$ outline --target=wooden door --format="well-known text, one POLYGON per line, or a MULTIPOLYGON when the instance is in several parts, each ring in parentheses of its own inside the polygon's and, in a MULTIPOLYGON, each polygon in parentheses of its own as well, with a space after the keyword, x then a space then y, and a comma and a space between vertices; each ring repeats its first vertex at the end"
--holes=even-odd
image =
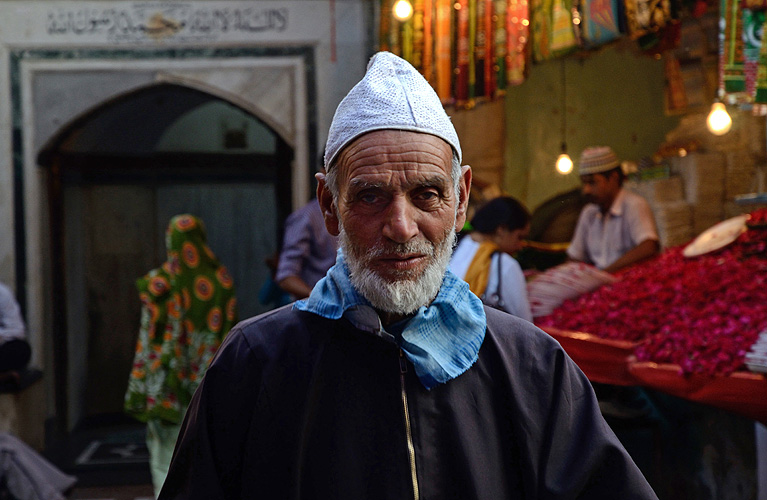
POLYGON ((68 187, 65 194, 66 264, 69 371, 69 407, 70 423, 95 416, 122 412, 123 399, 132 362, 139 324, 140 305, 135 285, 135 280, 166 260, 165 231, 171 217, 181 213, 191 213, 201 218, 206 226, 209 246, 234 277, 240 320, 267 310, 258 301, 258 292, 269 272, 263 260, 277 248, 277 218, 274 185, 257 183, 201 184, 158 185, 97 185, 68 187))

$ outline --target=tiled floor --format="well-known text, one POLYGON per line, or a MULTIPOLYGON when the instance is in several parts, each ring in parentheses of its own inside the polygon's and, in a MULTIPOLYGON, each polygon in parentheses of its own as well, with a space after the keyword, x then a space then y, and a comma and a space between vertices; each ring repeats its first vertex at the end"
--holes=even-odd
POLYGON ((105 423, 82 428, 53 442, 48 451, 48 458, 64 472, 78 478, 78 482, 68 498, 72 500, 154 500, 154 495, 149 468, 147 451, 144 442, 144 426, 133 420, 118 419, 105 419, 105 423))

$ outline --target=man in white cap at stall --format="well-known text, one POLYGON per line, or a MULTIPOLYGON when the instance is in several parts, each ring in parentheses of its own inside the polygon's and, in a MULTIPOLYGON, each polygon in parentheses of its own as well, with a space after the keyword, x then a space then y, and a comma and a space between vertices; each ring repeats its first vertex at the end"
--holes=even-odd
POLYGON ((581 211, 567 254, 571 259, 586 262, 608 272, 613 272, 656 255, 659 250, 659 239, 653 215, 647 201, 640 196, 623 188, 624 175, 618 157, 610 147, 602 146, 588 147, 582 152, 578 166, 582 185, 582 192, 588 203, 581 211))
POLYGON ((656 499, 655 494, 601 416, 588 380, 553 339, 526 321, 484 306, 464 282, 447 270, 456 232, 464 223, 471 178, 471 168, 462 165, 459 139, 435 92, 412 65, 384 51, 371 58, 366 75, 340 103, 330 128, 325 157, 325 173, 318 173, 318 198, 329 233, 339 236, 341 247, 335 264, 306 299, 241 323, 228 334, 190 405, 160 499, 473 499, 656 499))

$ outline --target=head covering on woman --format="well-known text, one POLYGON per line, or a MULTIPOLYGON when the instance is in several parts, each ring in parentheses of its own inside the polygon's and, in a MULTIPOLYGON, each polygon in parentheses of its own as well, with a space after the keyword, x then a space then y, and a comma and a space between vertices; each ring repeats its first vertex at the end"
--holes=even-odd
POLYGON ((233 281, 226 268, 220 263, 207 244, 203 221, 189 213, 172 217, 166 233, 167 261, 136 281, 142 306, 140 327, 133 366, 125 398, 125 411, 140 420, 158 419, 170 423, 179 423, 192 396, 221 342, 236 321, 236 301, 233 281))

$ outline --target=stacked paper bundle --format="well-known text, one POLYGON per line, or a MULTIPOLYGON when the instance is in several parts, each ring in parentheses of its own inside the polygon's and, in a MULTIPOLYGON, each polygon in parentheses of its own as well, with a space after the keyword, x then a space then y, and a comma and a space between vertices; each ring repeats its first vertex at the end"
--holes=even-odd
POLYGON ((724 185, 726 163, 724 153, 700 153, 696 152, 683 157, 673 159, 672 164, 673 171, 682 177, 684 184, 685 198, 692 207, 693 215, 693 235, 700 234, 708 228, 723 220, 723 208, 725 192, 724 185))
POLYGON ((761 331, 757 340, 751 347, 749 351, 745 356, 745 363, 750 370, 756 372, 763 372, 767 373, 767 331, 761 331))
POLYGON ((684 191, 682 179, 678 176, 673 176, 667 178, 650 180, 638 182, 629 182, 625 183, 625 187, 644 197, 653 208, 658 204, 673 201, 682 200, 684 197, 684 191))
POLYGON ((684 196, 683 182, 681 176, 673 176, 668 178, 638 182, 626 183, 627 188, 634 191, 644 197, 648 202, 653 212, 658 230, 661 245, 666 248, 676 246, 688 242, 694 235, 692 231, 692 210, 689 204, 685 201, 684 196))
POLYGON ((737 195, 753 192, 756 190, 755 181, 755 174, 756 170, 755 161, 752 155, 749 151, 735 151, 726 153, 725 197, 726 200, 732 200, 737 195))
POLYGON ((533 316, 538 317, 548 315, 566 300, 575 298, 583 294, 594 290, 603 285, 615 282, 616 277, 593 266, 579 262, 567 262, 567 263, 551 268, 535 277, 527 286, 529 300, 533 316))
POLYGON ((684 244, 691 240, 694 236, 692 229, 692 209, 690 205, 683 200, 657 204, 653 209, 657 225, 661 245, 665 248, 673 247, 684 244))

